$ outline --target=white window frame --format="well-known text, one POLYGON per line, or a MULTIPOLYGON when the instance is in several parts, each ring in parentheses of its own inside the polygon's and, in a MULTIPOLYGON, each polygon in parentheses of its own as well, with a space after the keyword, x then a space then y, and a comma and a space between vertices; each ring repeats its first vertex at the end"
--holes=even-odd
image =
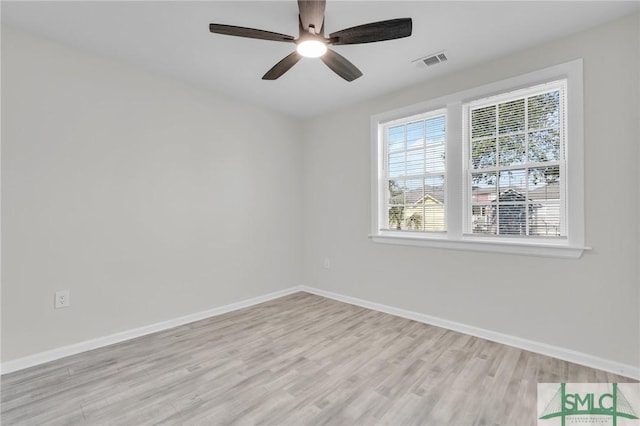
MULTIPOLYGON (((388 146, 387 130, 391 127, 401 124, 406 124, 438 117, 445 116, 445 130, 447 125, 446 119, 447 115, 446 109, 435 109, 415 115, 385 122, 380 124, 379 132, 382 139, 381 149, 386 153, 385 146, 388 146)), ((388 162, 388 156, 383 154, 381 157, 381 176, 385 182, 380 184, 384 189, 380 194, 380 199, 378 216, 381 224, 388 224, 388 206, 389 196, 387 180, 388 162)), ((422 234, 436 234, 444 232, 442 231, 394 231, 397 232, 416 232, 422 234)), ((445 196, 444 208, 445 212, 444 226, 446 230, 447 224, 446 212, 447 206, 447 200, 445 196)), ((446 137, 446 130, 444 143, 445 159, 447 154, 446 151, 447 146, 446 137)), ((444 187, 446 194, 446 169, 444 187)), ((423 149, 427 149, 426 140, 423 149)))
POLYGON ((380 113, 371 117, 371 151, 372 161, 371 190, 372 197, 370 238, 377 243, 396 244, 451 249, 540 256, 578 258, 590 247, 585 247, 584 202, 583 68, 582 58, 572 61, 496 82, 391 111, 380 113), (565 148, 566 164, 563 176, 566 181, 566 238, 548 238, 528 237, 522 238, 476 235, 466 234, 466 195, 465 142, 463 128, 464 105, 473 101, 562 79, 567 79, 566 144, 565 148), (386 229, 383 221, 386 216, 384 209, 387 189, 384 168, 384 125, 389 122, 442 109, 446 110, 446 134, 445 138, 446 166, 445 186, 446 214, 446 233, 402 232, 386 229))
MULTIPOLYGON (((473 173, 483 172, 485 169, 473 169, 470 163, 471 159, 470 110, 487 105, 493 105, 557 90, 561 93, 561 110, 559 115, 560 139, 560 159, 551 163, 559 167, 560 175, 560 215, 559 220, 560 236, 536 237, 548 240, 566 238, 567 231, 566 226, 566 182, 565 178, 566 164, 566 152, 565 148, 566 140, 565 122, 567 109, 566 100, 567 83, 566 78, 505 93, 495 96, 466 103, 463 106, 463 143, 465 183, 464 202, 464 224, 463 231, 466 236, 478 238, 509 238, 513 241, 520 239, 523 243, 530 240, 536 236, 506 236, 487 234, 473 234, 471 217, 472 213, 472 185, 471 178, 473 173)), ((497 163, 489 171, 497 173, 506 169, 527 169, 550 164, 528 163, 515 166, 502 166, 497 163)))

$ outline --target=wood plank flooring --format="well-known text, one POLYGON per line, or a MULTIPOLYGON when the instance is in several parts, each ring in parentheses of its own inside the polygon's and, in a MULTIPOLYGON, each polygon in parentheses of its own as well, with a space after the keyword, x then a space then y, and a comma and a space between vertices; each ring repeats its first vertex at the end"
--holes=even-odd
POLYGON ((144 425, 148 424, 187 425, 265 424, 286 425, 536 425, 536 383, 541 382, 629 382, 633 380, 432 326, 305 293, 297 293, 276 300, 2 376, 1 419, 3 425, 103 425, 144 425))

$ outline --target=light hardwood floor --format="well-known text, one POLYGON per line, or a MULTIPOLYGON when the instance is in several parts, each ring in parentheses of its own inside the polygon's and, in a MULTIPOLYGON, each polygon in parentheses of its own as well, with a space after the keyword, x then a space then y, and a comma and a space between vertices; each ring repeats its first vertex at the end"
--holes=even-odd
POLYGON ((305 293, 297 293, 276 300, 2 376, 1 420, 3 425, 82 424, 119 424, 216 425, 220 424, 329 425, 419 424, 424 425, 536 425, 536 383, 541 382, 629 382, 633 380, 432 326, 305 293))

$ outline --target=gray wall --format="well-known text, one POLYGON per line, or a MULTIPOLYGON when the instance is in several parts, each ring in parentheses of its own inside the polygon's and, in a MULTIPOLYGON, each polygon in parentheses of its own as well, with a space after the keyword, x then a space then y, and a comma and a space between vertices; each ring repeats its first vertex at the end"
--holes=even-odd
POLYGON ((300 124, 295 120, 196 90, 182 84, 2 27, 2 361, 7 361, 62 346, 179 317, 297 285, 302 283, 302 205, 300 124), (71 308, 53 310, 53 296, 56 289, 71 289, 71 308))
POLYGON ((636 366, 640 357, 639 225, 640 211, 639 88, 639 15, 635 16, 311 120, 299 121, 259 109, 3 27, 2 36, 2 362, 71 344, 166 320, 302 284, 574 350, 636 366), (373 244, 367 237, 370 225, 370 115, 375 114, 581 57, 585 60, 586 240, 594 249, 577 261, 373 244), (52 309, 54 290, 70 288, 73 306, 60 310, 52 309), (323 258, 331 258, 331 269, 322 268, 323 258))
POLYGON ((573 350, 635 366, 640 363, 640 339, 638 253, 639 190, 638 185, 638 129, 639 16, 635 15, 603 26, 404 90, 328 115, 308 120, 305 133, 305 228, 305 284, 338 293, 573 350), (594 248, 578 260, 530 257, 376 244, 367 239, 370 223, 370 115, 376 114, 571 60, 584 57, 586 243, 594 248), (331 259, 331 269, 322 268, 325 256, 331 259))

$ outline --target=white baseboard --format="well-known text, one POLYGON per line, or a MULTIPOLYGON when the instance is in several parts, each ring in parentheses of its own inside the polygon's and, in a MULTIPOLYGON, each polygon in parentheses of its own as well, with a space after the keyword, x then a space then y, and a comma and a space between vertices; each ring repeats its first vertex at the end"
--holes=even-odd
POLYGON ((432 316, 402 309, 336 293, 302 285, 301 290, 313 294, 362 307, 382 312, 455 331, 525 350, 549 356, 574 363, 635 379, 640 381, 640 366, 629 365, 564 348, 509 335, 432 316))
POLYGON ((87 351, 117 343, 225 313, 248 307, 297 292, 302 291, 343 302, 463 333, 537 353, 640 380, 640 366, 628 365, 568 349, 496 332, 423 314, 344 295, 306 286, 296 286, 204 311, 134 329, 97 338, 35 354, 2 363, 0 367, 1 374, 9 373, 87 351))
POLYGON ((97 338, 46 351, 2 363, 0 369, 1 374, 5 374, 73 355, 146 335, 222 314, 248 307, 297 292, 302 291, 302 286, 295 286, 289 288, 264 295, 199 312, 157 323, 97 338))

